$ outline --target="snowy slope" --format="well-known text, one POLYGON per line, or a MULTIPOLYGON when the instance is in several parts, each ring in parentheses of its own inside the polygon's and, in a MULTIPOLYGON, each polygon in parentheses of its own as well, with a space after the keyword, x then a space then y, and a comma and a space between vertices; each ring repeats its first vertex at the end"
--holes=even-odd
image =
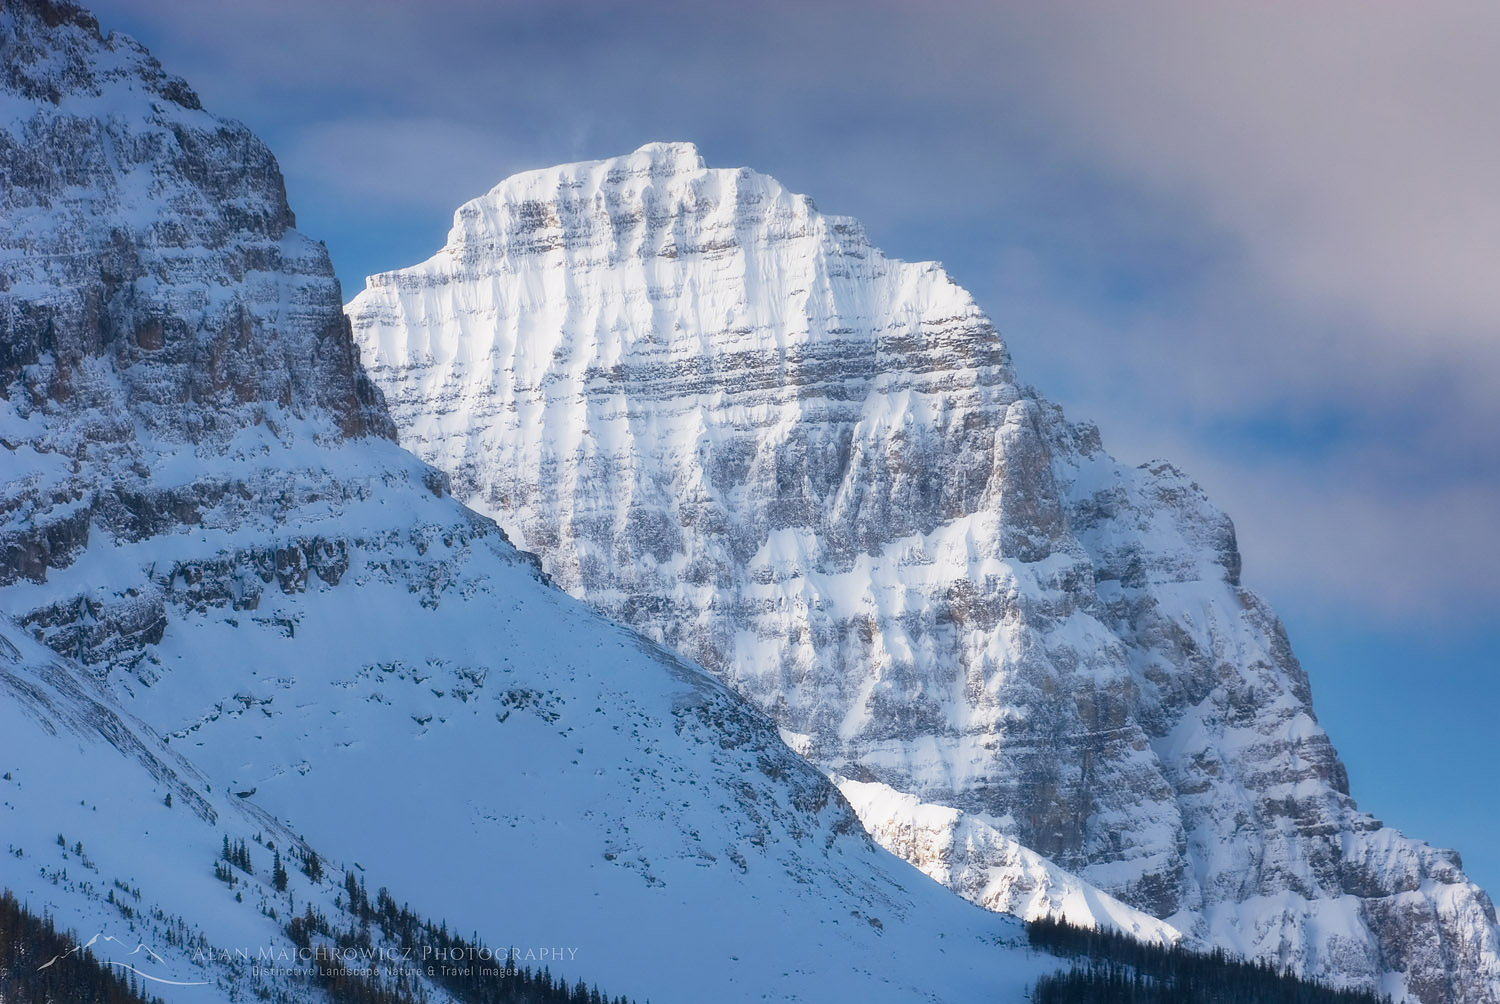
MULTIPOLYGON (((0 882, 37 913, 48 913, 60 927, 73 929, 82 941, 101 935, 91 948, 97 958, 131 967, 149 983, 149 992, 175 1002, 228 1000, 259 983, 246 967, 231 965, 234 948, 292 950, 278 922, 259 911, 274 904, 286 918, 287 896, 278 897, 267 882, 245 879, 233 890, 213 874, 224 836, 250 841, 257 833, 290 852, 301 843, 255 804, 214 789, 191 764, 165 746, 151 730, 124 713, 80 669, 39 644, 8 619, 0 618, 0 821, 8 851, 0 864, 0 882)), ((305 903, 327 904, 333 899, 332 882, 319 889, 298 872, 289 889, 305 903)), ((320 996, 288 981, 278 981, 294 1000, 317 1000, 320 996)))
POLYGON ((909 840, 874 819, 873 832, 981 902, 1025 873, 1016 844, 1190 937, 1348 984, 1386 988, 1427 1001, 1500 1001, 1500 936, 1488 897, 1464 878, 1455 855, 1397 835, 1356 810, 1339 760, 1312 712, 1309 685, 1275 616, 1241 585, 1233 525, 1169 464, 1126 469, 1107 455, 1093 426, 1075 424, 1015 378, 1003 342, 975 302, 936 265, 886 259, 853 220, 822 215, 809 200, 750 170, 709 170, 690 144, 651 144, 625 157, 519 174, 458 209, 447 243, 430 261, 373 277, 347 308, 367 367, 388 398, 404 445, 452 475, 456 495, 497 520, 567 590, 710 669, 773 716, 792 743, 831 774, 950 810, 933 839, 909 840), (962 840, 967 818, 1002 839, 962 840))
MULTIPOLYGON (((528 564, 498 562, 424 615, 420 596, 354 568, 346 586, 270 604, 265 616, 297 625, 295 637, 214 611, 174 621, 158 651, 168 670, 154 689, 131 702, 200 764, 216 793, 214 826, 185 810, 192 787, 163 784, 101 742, 84 743, 93 723, 72 712, 56 737, 36 723, 6 721, 0 759, 17 784, 6 835, 26 856, 5 859, 0 882, 80 931, 119 931, 120 922, 99 900, 115 877, 146 891, 144 903, 186 923, 221 951, 286 944, 277 926, 238 907, 211 871, 221 832, 243 836, 275 828, 270 816, 243 818, 255 806, 282 820, 281 847, 293 831, 324 852, 329 864, 383 877, 418 910, 545 960, 556 971, 656 1001, 692 1000, 706 987, 720 1000, 827 1000, 849 992, 864 1000, 1017 1000, 1049 963, 1024 951, 1018 927, 965 904, 871 844, 829 784, 779 742, 772 727, 708 678, 539 583, 528 564), (50 887, 47 870, 80 866, 54 857, 56 832, 81 841, 94 866, 94 891, 50 887), (943 959, 937 970, 900 964, 912 957, 943 959), (165 790, 177 791, 173 810, 161 805, 165 790)), ((202 951, 173 954, 147 933, 178 979, 228 979, 192 964, 202 951)), ((157 747, 156 758, 190 779, 191 769, 157 747)), ((312 893, 299 875, 292 891, 305 904, 312 893)), ((23 706, 7 693, 4 713, 14 719, 23 706)))
POLYGON ((1105 927, 1153 944, 1170 945, 1183 941, 1182 933, 1166 923, 1151 917, 1090 886, 1004 834, 999 827, 979 814, 920 802, 915 796, 901 793, 883 784, 834 778, 868 832, 883 846, 919 865, 926 874, 985 908, 1033 920, 1050 917, 1083 927, 1105 927))
MULTIPOLYGON (((1019 924, 968 905, 872 843, 830 781, 783 745, 773 724, 703 672, 561 594, 492 524, 451 498, 444 477, 396 446, 379 396, 360 371, 325 252, 293 228, 274 158, 241 126, 215 118, 130 39, 100 37, 92 18, 68 5, 9 0, 0 12, 0 152, 8 180, 0 199, 0 458, 0 604, 27 637, 8 626, 0 742, 8 838, 23 849, 0 864, 0 881, 51 907, 59 924, 83 931, 112 918, 104 883, 116 877, 215 947, 257 946, 278 935, 262 879, 237 903, 211 870, 222 836, 306 841, 334 864, 368 874, 424 915, 522 951, 556 950, 551 969, 649 1000, 1016 1000, 1049 963, 1018 946, 1019 924), (82 843, 92 869, 54 853, 56 831, 82 843), (137 739, 94 740, 101 707, 137 739), (69 691, 96 687, 98 696, 33 698, 32 679, 69 691), (181 782, 173 809, 163 805, 170 770, 181 782), (206 806, 188 806, 201 778, 206 806)), ((293 875, 298 902, 332 902, 293 875)), ((181 952, 164 956, 173 973, 193 964, 181 952)))
MULTIPOLYGON (((576 956, 553 966, 655 1001, 692 999, 688 988, 712 987, 716 999, 824 1000, 847 991, 869 1000, 966 1000, 992 992, 1015 1000, 1043 965, 1003 946, 1020 938, 1018 927, 963 903, 872 844, 830 783, 782 744, 773 726, 708 677, 544 584, 492 528, 422 485, 423 467, 390 444, 375 442, 324 450, 325 469, 379 464, 385 478, 381 494, 335 515, 287 519, 280 532, 344 539, 351 559, 336 587, 316 580, 304 591, 269 590, 252 612, 168 596, 169 624, 148 655, 153 685, 124 677, 128 705, 228 791, 255 790, 255 800, 312 842, 379 875, 396 876, 415 909, 504 944, 576 948, 576 956), (952 962, 940 975, 890 965, 894 952, 933 953, 952 962), (405 485, 394 480, 397 463, 413 475, 405 485)), ((229 535, 184 534, 132 544, 105 543, 97 557, 113 569, 236 563, 250 550, 229 535)), ((98 596, 93 549, 44 583, 12 587, 5 597, 23 608, 50 608, 56 596, 98 596)))

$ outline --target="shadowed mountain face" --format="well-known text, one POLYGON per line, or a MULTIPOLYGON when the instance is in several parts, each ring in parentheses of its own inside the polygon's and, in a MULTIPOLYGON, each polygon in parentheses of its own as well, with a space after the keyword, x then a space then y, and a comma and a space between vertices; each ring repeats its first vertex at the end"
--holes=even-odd
MULTIPOLYGON (((324 247, 296 231, 278 166, 267 148, 243 126, 204 112, 192 90, 125 36, 101 39, 92 16, 66 5, 8 0, 3 9, 5 128, 0 129, 0 382, 9 408, 0 438, 6 449, 46 458, 9 471, 0 508, 0 583, 45 579, 48 568, 67 564, 95 532, 134 541, 179 524, 196 525, 244 504, 245 487, 231 476, 200 479, 160 470, 159 457, 170 453, 186 463, 233 456, 248 437, 287 442, 293 425, 306 437, 327 440, 394 435, 379 395, 360 369, 339 309, 340 292, 324 247)), ((151 634, 150 617, 137 627, 151 634)))
POLYGON ((495 518, 568 591, 706 666, 773 716, 793 745, 841 781, 876 838, 977 901, 1014 909, 1018 843, 1194 938, 1338 982, 1405 993, 1428 1003, 1500 1001, 1500 935, 1489 899, 1462 876, 1457 855, 1401 836, 1356 810, 1342 766, 1312 711, 1309 684, 1274 613, 1241 586, 1233 525, 1186 476, 1165 462, 1127 469, 1108 456, 1093 426, 1073 423, 1014 376, 1002 340, 977 306, 937 265, 888 260, 851 220, 821 215, 809 200, 750 170, 710 170, 686 144, 653 144, 622 158, 520 174, 459 209, 446 247, 424 264, 375 276, 347 308, 366 364, 390 403, 404 445, 452 476, 456 495, 495 518))
MULTIPOLYGON (((0 410, 0 554, 0 750, 6 775, 0 822, 15 852, 0 858, 0 883, 78 930, 127 915, 182 947, 281 944, 291 910, 333 910, 343 869, 369 871, 420 912, 502 945, 573 946, 577 957, 552 957, 553 974, 588 977, 649 1000, 1018 1000, 1049 964, 1024 950, 1019 924, 969 906, 873 844, 831 782, 783 744, 773 723, 707 674, 553 588, 493 523, 450 497, 444 476, 399 448, 380 396, 362 372, 323 247, 293 229, 274 159, 244 128, 211 115, 132 40, 100 34, 92 18, 70 5, 4 0, 0 12, 0 410), (323 854, 329 875, 276 888, 258 835, 323 854), (215 879, 220 840, 250 841, 258 872, 215 879), (893 967, 896 950, 946 962, 936 967, 893 967), (118 909, 112 878, 130 888, 131 916, 118 909)), ((202 998, 320 999, 320 991, 239 974, 202 998)))

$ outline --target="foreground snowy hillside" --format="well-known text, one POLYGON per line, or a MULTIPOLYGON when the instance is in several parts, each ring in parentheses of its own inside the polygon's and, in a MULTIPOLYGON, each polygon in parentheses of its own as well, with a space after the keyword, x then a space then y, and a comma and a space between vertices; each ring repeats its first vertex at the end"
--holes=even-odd
POLYGON ((1003 342, 976 303, 938 265, 885 258, 855 221, 821 214, 810 200, 751 170, 709 169, 690 144, 651 144, 625 157, 521 173, 457 210, 447 244, 427 262, 375 276, 347 308, 367 367, 390 401, 403 444, 452 475, 457 496, 495 518, 568 591, 710 669, 773 717, 793 746, 848 785, 876 837, 978 902, 1002 908, 1113 917, 1098 889, 1193 939, 1332 980, 1438 1004, 1500 1002, 1500 932, 1490 899, 1463 876, 1457 855, 1399 835, 1355 808, 1344 769, 1312 710, 1309 684, 1274 613, 1241 585, 1234 527, 1193 482, 1166 462, 1128 469, 1105 453, 1095 427, 1074 423, 1016 378, 1003 342))
POLYGON ((283 931, 294 897, 300 910, 313 906, 336 917, 337 863, 327 860, 328 878, 316 883, 296 868, 311 848, 254 802, 235 797, 161 742, 151 730, 118 708, 85 672, 34 641, 11 620, 0 619, 0 753, 0 822, 7 841, 0 882, 33 910, 92 944, 94 956, 137 976, 151 995, 184 1002, 239 999, 252 989, 278 990, 294 1001, 324 999, 307 981, 260 977, 255 965, 280 957, 285 968, 297 965, 285 957, 296 950, 283 931), (236 870, 234 886, 216 874, 224 838, 252 846, 259 879, 236 870), (288 891, 274 889, 271 865, 279 850, 290 868, 288 891))
MULTIPOLYGON (((0 159, 9 174, 0 199, 0 425, 0 604, 8 614, 0 753, 9 855, 0 860, 0 880, 81 933, 132 918, 110 901, 128 895, 139 924, 229 950, 275 942, 295 902, 335 910, 337 874, 314 888, 294 873, 285 903, 264 884, 270 848, 307 847, 407 900, 418 913, 523 952, 553 951, 551 968, 657 1004, 702 1000, 1017 1001, 1048 962, 1017 946, 1019 924, 967 904, 872 843, 832 783, 784 746, 774 725, 700 670, 558 592, 494 525, 448 496, 445 478, 397 447, 380 398, 360 370, 325 251, 294 228, 274 158, 245 128, 203 112, 194 93, 127 38, 101 37, 92 17, 65 3, 8 0, 0 12, 0 159), (223 839, 247 840, 257 876, 221 881, 214 860, 223 839)), ((191 953, 153 945, 174 975, 194 981, 191 953)), ((239 977, 216 969, 213 988, 178 988, 173 1000, 197 1000, 239 977)))

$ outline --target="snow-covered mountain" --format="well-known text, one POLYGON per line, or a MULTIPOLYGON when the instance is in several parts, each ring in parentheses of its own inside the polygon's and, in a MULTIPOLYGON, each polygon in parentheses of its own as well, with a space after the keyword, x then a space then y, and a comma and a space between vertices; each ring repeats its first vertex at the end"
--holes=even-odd
POLYGON ((0 28, 0 608, 0 810, 9 853, 0 859, 0 883, 85 937, 106 923, 149 936, 173 977, 213 986, 150 988, 180 1002, 249 997, 255 980, 230 962, 201 970, 191 951, 286 947, 285 918, 311 904, 334 913, 343 869, 369 875, 422 915, 542 957, 553 971, 644 1000, 1020 1000, 1035 977, 1056 965, 1020 946, 1020 925, 965 903, 873 843, 831 781, 785 746, 772 722, 703 671, 561 593, 493 524, 450 497, 445 477, 399 448, 380 396, 361 371, 324 248, 295 230, 275 159, 244 127, 212 115, 133 40, 108 36, 78 7, 44 0, 3 0, 0 28), (320 884, 294 871, 285 893, 268 883, 270 845, 322 854, 332 874, 320 884), (231 887, 214 876, 222 839, 249 840, 257 871, 231 887))
POLYGON ((690 144, 652 144, 624 157, 519 174, 458 209, 446 246, 424 264, 374 276, 347 309, 367 368, 385 392, 405 446, 451 475, 456 496, 495 518, 568 591, 710 669, 774 717, 790 744, 843 782, 872 834, 981 904, 1075 913, 1098 888, 1193 938, 1338 982, 1383 989, 1431 1004, 1500 1002, 1500 932, 1490 900, 1463 876, 1457 855, 1402 836, 1357 810, 1337 755, 1313 713, 1308 682, 1275 615, 1240 583, 1234 527, 1189 478, 1165 462, 1128 469, 1107 455, 1094 426, 1073 422, 1014 376, 1004 343, 977 304, 936 265, 887 259, 851 219, 822 215, 810 200, 751 170, 709 170, 690 144), (1034 855, 1046 857, 1065 877, 1040 882, 1034 855))

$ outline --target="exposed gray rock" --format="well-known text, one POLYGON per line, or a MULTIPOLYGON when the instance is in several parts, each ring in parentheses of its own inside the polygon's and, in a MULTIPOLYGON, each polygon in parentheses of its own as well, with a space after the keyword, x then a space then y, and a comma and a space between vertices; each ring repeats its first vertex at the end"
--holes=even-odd
MULTIPOLYGON (((976 861, 925 862, 914 848, 954 843, 900 838, 871 818, 872 829, 933 873, 986 876, 1005 861, 983 857, 1015 840, 1096 886, 1204 941, 1343 983, 1409 992, 1425 1002, 1500 1002, 1500 936, 1489 901, 1442 852, 1389 831, 1355 808, 1344 769, 1312 712, 1308 681, 1272 611, 1242 586, 1233 525, 1186 476, 1164 462, 1129 470, 1108 457, 1093 426, 1076 424, 1014 377, 1004 343, 976 304, 937 266, 886 259, 853 221, 821 215, 808 200, 749 170, 709 170, 688 144, 654 144, 626 157, 521 174, 458 209, 446 247, 422 265, 374 276, 348 309, 367 364, 391 403, 404 445, 452 475, 455 494, 498 520, 569 591, 710 668, 777 719, 790 741, 829 772, 968 814, 1002 839, 967 844, 976 861)), ((952 881, 980 900, 990 879, 952 881)))
POLYGON ((7 403, 0 450, 28 454, 0 493, 0 583, 45 579, 49 569, 68 565, 96 532, 135 541, 187 526, 208 527, 241 520, 265 501, 233 473, 233 457, 271 443, 394 435, 378 392, 364 376, 340 311, 340 291, 324 247, 296 231, 276 160, 244 126, 204 112, 193 92, 127 36, 101 37, 94 17, 73 6, 35 0, 8 0, 0 16, 0 51, 6 109, 0 128, 0 387, 7 403), (226 474, 198 479, 193 466, 230 467, 226 474))

